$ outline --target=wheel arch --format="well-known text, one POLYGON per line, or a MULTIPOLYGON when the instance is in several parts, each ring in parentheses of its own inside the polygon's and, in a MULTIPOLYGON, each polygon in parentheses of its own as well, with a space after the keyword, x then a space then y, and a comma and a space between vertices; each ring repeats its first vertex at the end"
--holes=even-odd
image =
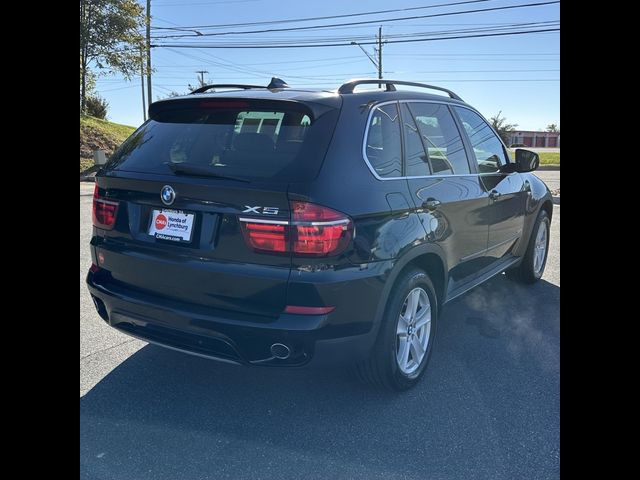
POLYGON ((553 211, 553 205, 552 200, 547 199, 541 206, 540 209, 545 211, 549 217, 549 221, 550 220, 552 219, 553 211))
POLYGON ((418 268, 426 272, 429 276, 436 290, 438 307, 442 307, 446 294, 446 288, 448 280, 448 272, 447 263, 443 252, 440 247, 434 244, 424 244, 415 247, 398 258, 388 277, 385 282, 385 287, 379 301, 374 324, 376 338, 385 313, 387 304, 393 290, 402 274, 412 268, 418 268))

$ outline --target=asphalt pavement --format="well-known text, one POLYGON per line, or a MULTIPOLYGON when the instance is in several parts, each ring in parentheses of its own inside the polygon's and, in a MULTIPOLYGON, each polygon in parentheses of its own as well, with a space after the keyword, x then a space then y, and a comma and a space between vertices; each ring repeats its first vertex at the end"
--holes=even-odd
POLYGON ((383 392, 357 382, 343 369, 319 370, 284 370, 238 367, 183 354, 134 340, 106 326, 95 311, 83 281, 90 263, 88 244, 91 232, 91 193, 94 185, 81 186, 80 275, 80 470, 82 479, 102 480, 121 479, 323 479, 559 479, 559 248, 560 206, 554 206, 550 254, 543 280, 532 286, 517 285, 501 274, 446 306, 439 322, 437 340, 425 378, 416 388, 401 394, 383 392))

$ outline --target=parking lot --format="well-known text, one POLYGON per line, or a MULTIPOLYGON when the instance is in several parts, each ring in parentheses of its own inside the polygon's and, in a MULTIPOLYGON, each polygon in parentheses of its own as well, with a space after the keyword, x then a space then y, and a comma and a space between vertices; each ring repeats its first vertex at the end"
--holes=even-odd
POLYGON ((544 278, 534 286, 521 286, 500 275, 447 305, 439 322, 437 339, 425 379, 414 389, 401 394, 382 392, 353 380, 345 370, 284 370, 238 367, 178 353, 132 339, 106 326, 94 309, 83 280, 90 265, 91 199, 93 184, 80 184, 80 317, 81 479, 272 479, 293 478, 314 479, 342 478, 365 479, 559 479, 559 389, 560 205, 554 205, 550 253, 544 278))
POLYGON ((560 189, 560 170, 558 169, 556 170, 540 170, 535 172, 535 175, 545 182, 549 188, 552 192, 560 189))

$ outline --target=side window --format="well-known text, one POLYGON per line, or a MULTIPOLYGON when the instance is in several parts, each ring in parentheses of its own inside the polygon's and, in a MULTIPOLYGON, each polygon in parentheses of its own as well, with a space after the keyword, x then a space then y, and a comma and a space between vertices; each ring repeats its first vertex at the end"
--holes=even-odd
POLYGON ((447 105, 421 102, 414 102, 409 104, 409 108, 413 114, 424 145, 428 152, 428 160, 433 174, 467 174, 471 172, 460 134, 447 105))
POLYGON ((501 142, 492 129, 481 116, 466 108, 458 107, 454 107, 459 116, 466 131, 474 151, 477 163, 478 163, 478 173, 490 173, 497 172, 501 166, 507 163, 504 149, 501 142))
POLYGON ((406 103, 401 103, 401 110, 403 126, 406 165, 406 176, 425 176, 431 173, 429 166, 428 160, 420 134, 411 113, 408 108, 406 103))
POLYGON ((394 103, 375 108, 371 117, 366 142, 366 155, 369 162, 380 177, 397 177, 402 176, 402 158, 400 124, 400 118, 398 114, 397 105, 394 103))

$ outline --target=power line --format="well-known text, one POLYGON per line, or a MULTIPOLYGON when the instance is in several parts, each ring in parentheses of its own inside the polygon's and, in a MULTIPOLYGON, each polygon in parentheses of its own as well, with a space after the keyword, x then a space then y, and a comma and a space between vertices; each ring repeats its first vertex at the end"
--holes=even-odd
MULTIPOLYGON (((515 52, 509 53, 476 53, 473 52, 460 54, 452 53, 448 54, 440 53, 388 53, 384 56, 428 57, 459 57, 474 58, 482 56, 491 57, 495 56, 499 57, 508 56, 515 58, 530 56, 559 56, 559 53, 531 53, 527 52, 519 53, 515 52)), ((365 60, 359 55, 354 56, 334 57, 315 59, 293 60, 274 62, 244 63, 241 65, 248 66, 267 65, 305 63, 332 62, 336 60, 345 60, 360 59, 365 60)), ((179 65, 175 64, 167 65, 157 65, 156 63, 155 68, 193 68, 194 64, 184 65, 179 65)), ((320 67, 351 63, 353 62, 336 62, 328 65, 321 65, 320 67)), ((557 61, 554 59, 541 59, 544 61, 557 61)), ((504 60, 502 57, 496 60, 504 60)), ((100 79, 97 81, 104 81, 104 79, 100 79)), ((302 68, 312 68, 310 67, 299 67, 302 68)), ((466 58, 460 58, 462 61, 466 58)))
MULTIPOLYGON (((551 20, 549 21, 510 23, 496 27, 478 27, 458 29, 433 30, 429 31, 393 34, 385 36, 386 41, 399 38, 424 37, 446 34, 479 33, 514 30, 520 28, 526 28, 559 26, 559 20, 551 20)), ((270 45, 295 43, 302 44, 322 42, 361 42, 370 39, 370 35, 348 36, 306 36, 303 38, 297 37, 279 38, 266 42, 261 43, 270 45)), ((236 39, 235 43, 240 44, 252 44, 254 40, 248 41, 237 41, 236 39)))
MULTIPOLYGON (((249 69, 244 68, 240 66, 236 67, 206 58, 200 57, 194 55, 169 48, 170 51, 188 58, 214 65, 233 71, 250 75, 258 77, 262 77, 266 72, 254 72, 249 69)), ((218 58, 209 53, 201 52, 206 55, 214 58, 218 58)))
MULTIPOLYGON (((289 45, 248 45, 226 44, 192 44, 156 44, 151 46, 155 48, 162 47, 169 48, 229 48, 236 49, 253 48, 257 49, 278 48, 307 48, 322 47, 345 46, 350 46, 350 43, 305 44, 289 45)), ((444 40, 504 36, 561 31, 560 28, 551 28, 549 29, 529 30, 525 31, 484 34, 467 35, 459 36, 451 36, 436 38, 409 39, 405 40, 390 40, 385 43, 403 43, 424 42, 444 40)), ((360 42, 364 45, 371 45, 377 42, 360 42)))
MULTIPOLYGON (((179 24, 176 23, 159 17, 157 15, 153 15, 153 20, 158 20, 174 26, 179 27, 179 24)), ((154 26, 150 27, 153 29, 158 28, 158 27, 153 27, 154 26)), ((163 27, 159 27, 160 28, 162 28, 163 27)), ((157 2, 156 3, 157 5, 157 2)))
MULTIPOLYGON (((506 79, 501 78, 497 79, 430 79, 431 82, 476 82, 551 82, 559 82, 560 78, 548 79, 538 79, 536 78, 532 79, 528 78, 524 79, 506 79)), ((342 80, 338 80, 338 82, 334 83, 311 82, 303 83, 298 83, 291 86, 294 90, 297 86, 310 87, 329 87, 336 88, 342 80)), ((187 87, 183 84, 158 84, 159 87, 187 87)), ((344 77, 346 81, 349 77, 344 77)), ((122 88, 128 88, 127 86, 122 88)))
MULTIPOLYGON (((426 73, 430 74, 439 73, 520 73, 543 72, 557 72, 561 69, 511 69, 509 70, 434 70, 422 71, 418 70, 391 72, 385 72, 394 74, 409 73, 411 74, 416 73, 426 73)), ((308 78, 341 78, 345 76, 366 75, 372 73, 369 71, 365 72, 341 72, 330 74, 320 74, 308 78)), ((191 78, 187 72, 183 75, 159 75, 155 78, 182 80, 188 80, 191 78)), ((222 75, 216 75, 216 78, 236 78, 233 77, 222 75)))
POLYGON ((519 53, 515 52, 513 53, 463 53, 459 54, 455 53, 416 53, 404 54, 400 53, 388 54, 386 55, 399 56, 432 56, 445 57, 452 56, 456 57, 461 56, 467 57, 488 56, 554 56, 559 56, 559 53, 527 53, 529 52, 519 53))
MULTIPOLYGON (((466 62, 475 61, 497 63, 530 62, 558 62, 559 59, 541 59, 503 58, 469 58, 465 57, 447 58, 433 58, 417 57, 416 61, 424 61, 437 60, 438 62, 447 61, 466 62)), ((312 65, 293 67, 285 67, 279 68, 279 70, 292 71, 319 69, 344 65, 351 65, 357 63, 366 63, 366 56, 352 61, 345 61, 319 65, 312 65)), ((155 65, 155 69, 160 69, 169 73, 201 66, 199 61, 199 64, 181 65, 155 65)), ((273 64, 269 63, 248 64, 244 64, 246 67, 272 65, 280 65, 290 63, 288 62, 278 62, 273 64)), ((110 79, 99 79, 98 82, 111 81, 110 79)), ((393 55, 385 53, 385 57, 389 57, 393 55)))
POLYGON ((184 6, 210 6, 218 4, 225 4, 244 3, 255 2, 260 0, 227 0, 225 1, 204 2, 186 3, 168 3, 170 4, 157 3, 157 6, 161 7, 184 6))
MULTIPOLYGON (((385 70, 384 73, 396 75, 407 74, 461 74, 506 73, 559 72, 559 69, 513 69, 509 70, 429 70, 425 71, 417 70, 413 70, 403 71, 405 70, 393 71, 385 70)), ((280 75, 287 78, 295 78, 316 80, 319 79, 329 79, 370 75, 373 72, 369 71, 349 72, 340 72, 329 74, 321 74, 306 76, 291 75, 285 72, 279 72, 280 75)), ((192 77, 186 73, 181 75, 159 75, 155 77, 162 81, 169 80, 178 80, 191 81, 192 77)), ((236 78, 239 76, 227 74, 216 75, 216 79, 231 79, 236 78)), ((265 72, 259 76, 267 76, 272 74, 265 72)), ((119 80, 120 83, 125 80, 119 80)))
MULTIPOLYGON (((304 63, 314 63, 326 61, 330 61, 352 59, 359 59, 362 57, 359 55, 355 56, 335 57, 330 58, 314 59, 297 60, 293 60, 278 62, 269 62, 253 63, 249 64, 243 63, 243 65, 251 66, 252 65, 266 65, 281 64, 304 63)), ((154 65, 158 68, 192 68, 194 65, 154 65)), ((307 68, 306 66, 301 68, 307 68)))
POLYGON ((120 90, 137 87, 136 85, 129 85, 127 86, 126 86, 114 88, 104 90, 100 90, 101 94, 103 92, 108 92, 120 90))
MULTIPOLYGON (((184 27, 180 28, 210 29, 247 26, 268 25, 287 23, 296 23, 309 21, 324 20, 340 18, 346 18, 358 16, 365 16, 406 11, 435 8, 445 6, 451 6, 475 3, 482 3, 494 0, 471 0, 425 6, 383 10, 371 12, 363 12, 348 14, 315 17, 311 17, 292 19, 252 22, 208 25, 199 25, 184 27)), ((172 30, 170 27, 157 27, 155 29, 172 30)))
POLYGON ((170 35, 154 37, 155 39, 200 37, 205 36, 216 36, 240 34, 273 33, 271 32, 294 31, 328 28, 329 27, 374 24, 387 22, 409 20, 421 18, 433 18, 446 16, 461 15, 472 13, 476 13, 523 8, 548 5, 560 3, 559 0, 552 1, 513 5, 461 11, 448 12, 426 15, 403 17, 399 17, 387 19, 369 20, 337 24, 321 25, 297 27, 292 27, 277 29, 271 29, 255 30, 232 32, 219 32, 190 35, 170 35))

